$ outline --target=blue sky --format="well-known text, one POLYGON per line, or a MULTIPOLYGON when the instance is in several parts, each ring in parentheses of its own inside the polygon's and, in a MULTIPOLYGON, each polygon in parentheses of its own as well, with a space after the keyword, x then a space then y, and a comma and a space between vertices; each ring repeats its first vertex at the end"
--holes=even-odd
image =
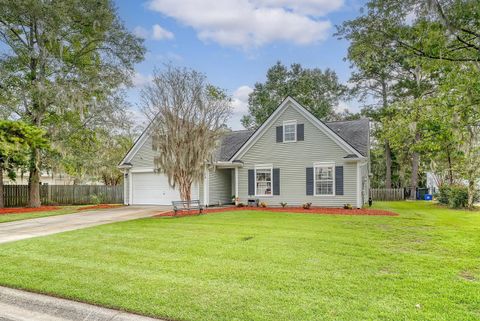
MULTIPOLYGON (((338 40, 333 36, 335 25, 359 15, 363 0, 154 0, 146 1, 116 0, 119 15, 129 29, 145 39, 147 54, 145 60, 136 66, 135 87, 129 91, 128 99, 135 107, 138 103, 140 89, 151 80, 152 72, 155 66, 159 67, 168 62, 181 66, 189 67, 205 73, 211 83, 225 89, 233 96, 234 113, 228 125, 234 129, 242 129, 239 118, 246 113, 248 95, 255 82, 264 82, 267 69, 279 60, 285 64, 300 63, 306 67, 330 68, 336 71, 341 81, 346 83, 350 74, 349 64, 343 60, 348 46, 347 42, 338 40)), ((341 108, 347 107, 353 111, 358 111, 358 103, 354 101, 341 103, 341 108)))

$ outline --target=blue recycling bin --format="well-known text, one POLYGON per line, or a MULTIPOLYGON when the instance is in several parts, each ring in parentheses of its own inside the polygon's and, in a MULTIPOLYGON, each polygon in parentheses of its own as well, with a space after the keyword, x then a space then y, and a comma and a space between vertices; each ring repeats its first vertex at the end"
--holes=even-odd
POLYGON ((424 200, 429 201, 431 201, 433 198, 432 194, 425 194, 424 196, 424 200))

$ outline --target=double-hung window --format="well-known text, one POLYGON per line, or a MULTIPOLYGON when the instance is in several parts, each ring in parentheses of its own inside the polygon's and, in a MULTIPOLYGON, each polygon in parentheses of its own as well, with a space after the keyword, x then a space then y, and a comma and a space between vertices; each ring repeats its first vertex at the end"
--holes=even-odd
POLYGON ((297 124, 295 120, 291 121, 285 121, 283 124, 283 142, 296 142, 297 140, 297 124))
POLYGON ((335 168, 334 164, 314 164, 314 179, 315 195, 321 196, 322 195, 334 195, 335 188, 334 184, 335 178, 334 179, 335 172, 335 168))
POLYGON ((271 196, 272 194, 272 167, 270 166, 263 166, 261 167, 256 167, 255 170, 255 195, 258 196, 271 196))

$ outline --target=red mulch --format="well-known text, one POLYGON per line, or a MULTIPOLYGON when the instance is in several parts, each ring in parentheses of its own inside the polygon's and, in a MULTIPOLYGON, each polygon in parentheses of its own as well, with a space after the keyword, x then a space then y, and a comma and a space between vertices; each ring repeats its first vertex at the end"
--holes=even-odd
POLYGON ((100 204, 98 205, 94 205, 90 206, 82 207, 77 210, 81 211, 85 210, 100 209, 107 209, 119 207, 124 205, 118 204, 100 204))
MULTIPOLYGON (((304 209, 300 207, 275 208, 245 207, 227 207, 225 208, 209 208, 204 210, 203 213, 206 214, 233 211, 243 211, 247 210, 262 211, 274 212, 297 213, 309 214, 332 215, 355 215, 378 216, 398 216, 399 214, 392 212, 383 210, 371 209, 354 209, 332 208, 327 208, 313 207, 310 209, 304 209)), ((198 210, 193 211, 184 211, 180 212, 176 215, 177 217, 184 216, 198 215, 198 210)), ((157 217, 174 216, 174 212, 172 211, 167 212, 156 215, 157 217)))
POLYGON ((34 212, 51 211, 60 209, 60 207, 56 206, 40 206, 42 207, 34 208, 21 207, 17 208, 0 208, 0 215, 9 214, 20 214, 34 212))

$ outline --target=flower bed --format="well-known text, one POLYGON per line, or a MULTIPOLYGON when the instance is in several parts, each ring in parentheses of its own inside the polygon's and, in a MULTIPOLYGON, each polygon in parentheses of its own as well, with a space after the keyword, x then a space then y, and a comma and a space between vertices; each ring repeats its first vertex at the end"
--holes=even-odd
MULTIPOLYGON (((390 211, 373 209, 354 209, 332 208, 313 207, 309 209, 304 209, 300 207, 292 207, 282 208, 268 207, 264 208, 256 207, 226 207, 224 208, 208 208, 203 211, 204 214, 218 213, 223 212, 252 210, 257 211, 277 212, 290 213, 315 214, 326 215, 354 215, 377 216, 398 216, 398 214, 390 211)), ((193 211, 187 211, 179 212, 176 216, 185 216, 198 215, 198 209, 193 211)), ((155 215, 159 217, 175 216, 173 210, 155 215)))
POLYGON ((61 208, 57 206, 40 206, 42 207, 34 208, 21 207, 11 208, 0 208, 0 215, 9 214, 19 214, 35 212, 50 211, 57 210, 61 208))
POLYGON ((117 207, 124 206, 120 204, 97 204, 99 205, 94 205, 90 206, 82 207, 77 210, 81 211, 86 210, 105 209, 115 208, 117 207))

